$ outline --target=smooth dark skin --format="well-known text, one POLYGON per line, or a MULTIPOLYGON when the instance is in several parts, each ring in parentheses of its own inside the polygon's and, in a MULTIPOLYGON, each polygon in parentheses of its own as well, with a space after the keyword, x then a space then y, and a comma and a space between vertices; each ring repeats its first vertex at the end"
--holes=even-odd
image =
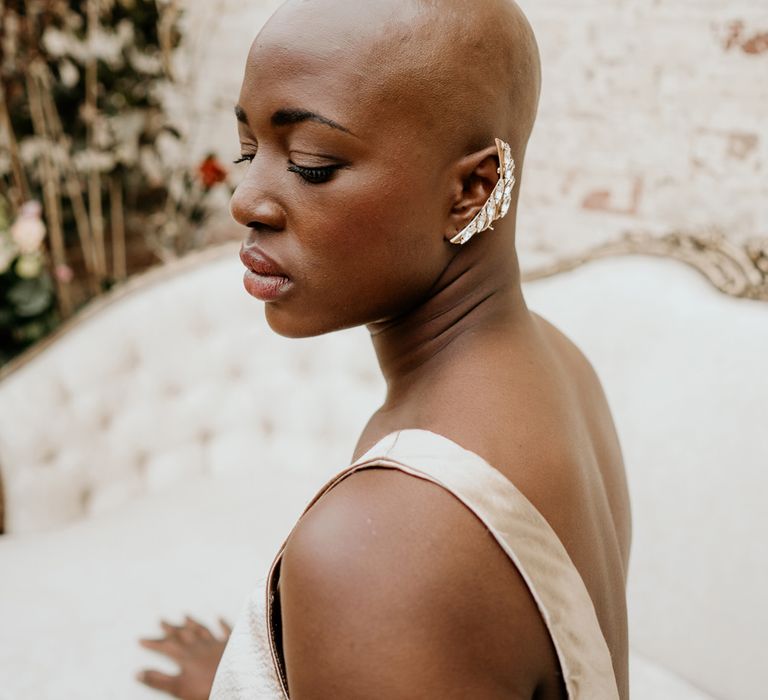
MULTIPOLYGON (((392 430, 422 427, 442 434, 487 459, 527 496, 556 531, 586 583, 610 649, 622 700, 628 698, 626 580, 631 537, 630 508, 621 450, 602 386, 589 361, 564 334, 525 305, 515 244, 517 205, 527 144, 535 119, 540 89, 539 53, 527 20, 511 0, 367 0, 305 0, 285 3, 251 46, 239 102, 241 149, 251 162, 232 200, 232 216, 249 229, 245 245, 256 243, 281 265, 296 285, 286 296, 265 306, 271 329, 287 337, 306 337, 366 324, 387 386, 386 400, 370 419, 355 447, 353 460, 392 430), (498 178, 494 136, 511 143, 519 183, 508 216, 461 247, 447 241, 479 211, 498 178), (344 131, 314 119, 273 121, 274 113, 288 109, 310 110, 342 126, 344 131), (288 167, 340 166, 325 183, 312 184, 288 167)), ((474 515, 442 488, 393 470, 369 469, 346 478, 307 512, 290 536, 281 568, 283 647, 291 700, 565 698, 558 660, 540 613, 518 571, 474 515)))

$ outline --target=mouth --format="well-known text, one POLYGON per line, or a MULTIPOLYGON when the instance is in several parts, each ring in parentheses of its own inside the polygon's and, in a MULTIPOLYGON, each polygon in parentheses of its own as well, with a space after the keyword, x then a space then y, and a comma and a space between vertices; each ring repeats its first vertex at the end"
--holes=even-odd
POLYGON ((269 302, 277 300, 293 287, 293 282, 280 265, 255 246, 242 246, 240 253, 241 260, 247 269, 244 276, 244 287, 249 294, 262 301, 269 302))

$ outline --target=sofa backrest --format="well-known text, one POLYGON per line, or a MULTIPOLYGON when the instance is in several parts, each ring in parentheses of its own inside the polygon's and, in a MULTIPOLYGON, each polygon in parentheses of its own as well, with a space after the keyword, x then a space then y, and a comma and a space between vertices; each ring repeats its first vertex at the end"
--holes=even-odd
POLYGON ((311 339, 289 340, 276 335, 266 324, 262 306, 244 293, 237 246, 227 245, 146 275, 90 309, 32 357, 25 358, 0 381, 0 456, 6 491, 6 532, 19 534, 50 529, 85 516, 114 508, 130 499, 166 488, 189 473, 216 473, 252 469, 260 462, 277 469, 308 469, 319 456, 342 467, 351 460, 350 436, 359 434, 371 412, 380 404, 385 392, 366 330, 361 328, 311 339), (329 405, 327 395, 338 397, 329 405))

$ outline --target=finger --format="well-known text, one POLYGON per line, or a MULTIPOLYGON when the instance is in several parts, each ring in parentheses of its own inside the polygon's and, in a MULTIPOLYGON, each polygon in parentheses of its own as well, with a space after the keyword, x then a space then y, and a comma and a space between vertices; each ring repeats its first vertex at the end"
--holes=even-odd
POLYGON ((226 638, 230 637, 232 632, 232 628, 230 624, 225 621, 221 616, 218 621, 220 625, 224 632, 226 638))
POLYGON ((139 644, 145 648, 149 649, 167 656, 175 660, 180 660, 183 655, 183 651, 176 640, 160 639, 140 639, 139 644))
POLYGON ((198 642, 198 636, 195 630, 190 627, 185 627, 180 630, 178 638, 179 642, 184 645, 190 646, 198 642))
POLYGON ((178 634, 182 628, 179 626, 174 625, 164 620, 160 620, 160 625, 165 633, 170 637, 178 635, 178 634))
POLYGON ((150 670, 144 670, 136 674, 136 679, 140 682, 150 687, 167 693, 173 695, 177 695, 179 684, 179 677, 165 674, 158 671, 150 670))
POLYGON ((201 623, 188 615, 185 618, 186 625, 193 630, 197 637, 206 641, 211 641, 214 639, 213 635, 208 628, 201 623))
POLYGON ((161 638, 157 639, 153 638, 140 638, 138 641, 140 645, 147 647, 152 647, 166 643, 168 640, 165 638, 161 638))

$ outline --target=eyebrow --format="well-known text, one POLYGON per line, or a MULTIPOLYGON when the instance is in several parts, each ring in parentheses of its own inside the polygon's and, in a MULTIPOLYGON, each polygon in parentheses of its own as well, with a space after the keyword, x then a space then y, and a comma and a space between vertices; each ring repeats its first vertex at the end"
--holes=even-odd
MULTIPOLYGON (((277 127, 290 125, 308 121, 314 121, 349 134, 354 135, 350 130, 333 120, 311 111, 297 108, 285 108, 275 111, 271 118, 272 125, 277 127)), ((240 105, 236 105, 234 109, 237 120, 243 124, 248 125, 248 120, 245 111, 240 105)))

